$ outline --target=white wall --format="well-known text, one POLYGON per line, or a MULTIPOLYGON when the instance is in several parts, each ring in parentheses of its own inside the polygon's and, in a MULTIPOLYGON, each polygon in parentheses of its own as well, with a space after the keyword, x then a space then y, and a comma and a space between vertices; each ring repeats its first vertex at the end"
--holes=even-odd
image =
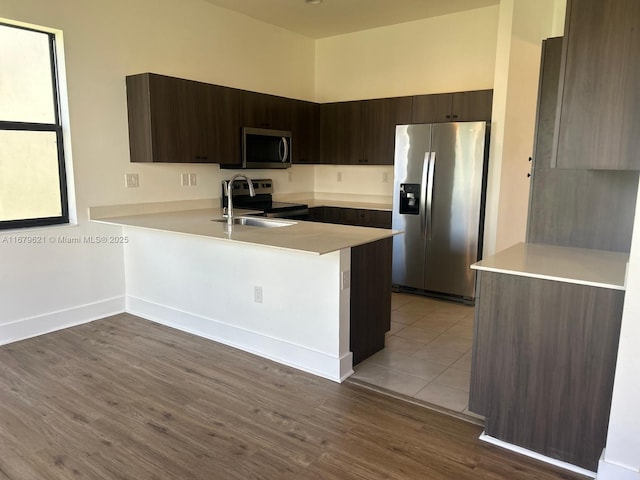
POLYGON ((494 6, 474 10, 321 39, 316 42, 316 101, 325 102, 459 91, 492 88, 493 83, 498 7, 494 6))
POLYGON ((558 20, 558 0, 501 0, 496 61, 487 201, 484 248, 484 256, 489 255, 525 240, 530 180, 527 176, 531 166, 527 159, 532 155, 536 115, 541 45, 543 39, 563 33, 553 30, 563 23, 558 20))
MULTIPOLYGON (((302 99, 314 99, 314 42, 310 39, 214 6, 202 0, 111 0, 104 2, 73 0, 4 0, 0 4, 0 17, 63 30, 68 85, 73 171, 79 226, 20 231, 19 235, 42 235, 46 243, 33 245, 7 243, 11 233, 0 233, 0 306, 0 343, 60 326, 62 311, 74 323, 124 309, 124 272, 122 248, 118 245, 62 244, 55 241, 58 235, 76 238, 104 232, 106 227, 87 224, 87 208, 91 206, 219 197, 221 179, 231 176, 232 171, 220 171, 218 165, 142 165, 129 163, 127 116, 124 79, 126 75, 149 71, 302 99), (140 173, 140 188, 127 190, 124 186, 125 172, 140 173), (198 174, 197 187, 180 187, 181 172, 198 174)), ((313 189, 313 166, 298 166, 290 170, 295 182, 289 182, 289 172, 251 172, 254 176, 268 174, 275 177, 276 187, 283 192, 313 189)))
POLYGON ((315 167, 314 182, 314 190, 317 198, 321 198, 325 194, 352 194, 373 197, 378 197, 381 203, 387 199, 390 203, 393 193, 393 179, 394 171, 393 166, 381 166, 369 165, 365 166, 349 165, 320 165, 315 167))
POLYGON ((341 271, 350 271, 350 249, 319 255, 223 241, 181 234, 152 232, 134 228, 125 228, 124 232, 131 240, 125 247, 125 258, 127 285, 127 311, 155 321, 219 341, 339 382, 351 373, 352 357, 349 347, 349 289, 340 290, 341 271), (262 303, 254 302, 254 289, 257 285, 262 288, 262 303))

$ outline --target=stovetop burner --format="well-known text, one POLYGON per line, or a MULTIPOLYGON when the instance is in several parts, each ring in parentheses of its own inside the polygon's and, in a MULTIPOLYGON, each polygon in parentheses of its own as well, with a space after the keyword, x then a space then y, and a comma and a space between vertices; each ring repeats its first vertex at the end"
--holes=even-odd
MULTIPOLYGON (((234 182, 233 195, 233 203, 234 207, 256 210, 262 211, 265 216, 276 217, 283 217, 305 219, 308 215, 308 206, 305 204, 273 201, 272 197, 273 191, 273 181, 270 179, 257 179, 252 181, 256 195, 252 198, 249 193, 248 181, 238 181, 234 182)), ((224 194, 224 181, 222 191, 222 204, 225 208, 227 204, 227 198, 224 194)))

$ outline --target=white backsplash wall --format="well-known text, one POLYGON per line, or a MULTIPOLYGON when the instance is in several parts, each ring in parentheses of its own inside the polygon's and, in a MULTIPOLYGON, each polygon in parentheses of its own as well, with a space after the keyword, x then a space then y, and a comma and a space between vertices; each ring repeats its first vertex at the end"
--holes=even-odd
POLYGON ((127 204, 149 202, 159 202, 167 200, 167 192, 174 192, 179 193, 179 200, 190 200, 212 198, 221 198, 221 181, 229 179, 237 173, 242 173, 253 179, 264 178, 272 178, 274 185, 274 191, 279 194, 302 193, 312 192, 314 188, 314 165, 294 165, 287 169, 272 169, 248 170, 222 169, 216 164, 154 164, 130 163, 127 169, 127 173, 137 173, 139 177, 139 188, 124 189, 124 194, 119 201, 112 203, 127 204), (196 175, 196 184, 192 186, 181 186, 181 177, 183 173, 196 175))
POLYGON ((315 165, 314 191, 317 198, 325 194, 333 194, 362 195, 388 198, 390 202, 393 192, 393 177, 394 173, 393 166, 362 165, 315 165))

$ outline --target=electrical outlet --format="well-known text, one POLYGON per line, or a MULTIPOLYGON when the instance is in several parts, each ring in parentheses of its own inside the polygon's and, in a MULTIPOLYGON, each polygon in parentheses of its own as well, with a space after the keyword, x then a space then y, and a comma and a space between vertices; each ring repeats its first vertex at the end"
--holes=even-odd
POLYGON ((181 185, 184 186, 189 186, 189 174, 185 173, 182 173, 181 176, 181 185))
POLYGON ((337 182, 342 182, 342 172, 338 171, 337 174, 337 182))
POLYGON ((257 303, 262 303, 263 301, 263 291, 261 286, 254 286, 254 302, 257 303))
POLYGON ((125 174, 125 182, 126 188, 138 188, 139 186, 139 177, 137 173, 135 174, 125 174))
POLYGON ((382 176, 382 182, 384 183, 388 183, 389 181, 389 176, 388 172, 384 172, 382 176))
POLYGON ((189 179, 189 185, 192 186, 196 186, 196 179, 197 181, 196 175, 195 173, 191 173, 188 175, 189 179))

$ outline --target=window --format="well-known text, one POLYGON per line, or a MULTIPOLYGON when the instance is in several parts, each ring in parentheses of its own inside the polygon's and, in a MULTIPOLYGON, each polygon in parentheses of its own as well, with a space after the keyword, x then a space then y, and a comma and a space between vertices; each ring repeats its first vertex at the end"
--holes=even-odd
POLYGON ((0 23, 0 229, 67 223, 69 219, 62 131, 59 108, 55 36, 50 33, 0 23))

